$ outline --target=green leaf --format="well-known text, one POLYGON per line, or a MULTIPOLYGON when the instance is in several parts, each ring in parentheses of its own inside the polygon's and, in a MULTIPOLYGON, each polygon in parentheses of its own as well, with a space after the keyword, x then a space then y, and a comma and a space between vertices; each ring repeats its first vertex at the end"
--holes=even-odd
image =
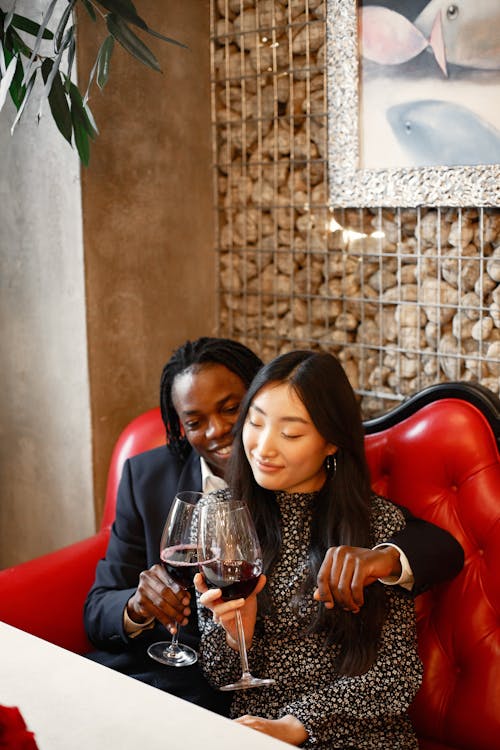
POLYGON ((94 139, 98 134, 97 128, 94 125, 93 120, 89 116, 80 92, 76 85, 71 82, 70 87, 71 110, 74 123, 74 116, 78 115, 87 134, 94 139))
POLYGON ((41 102, 38 116, 40 119, 44 98, 48 97, 52 89, 53 83, 58 73, 63 53, 70 44, 72 39, 74 38, 74 27, 72 26, 66 32, 62 41, 60 49, 57 56, 53 61, 52 58, 46 58, 42 64, 42 75, 45 82, 45 86, 41 96, 41 102))
POLYGON ((11 136, 14 132, 15 128, 21 117, 23 113, 32 91, 35 81, 38 70, 37 68, 32 75, 26 87, 26 92, 23 100, 19 108, 15 119, 11 128, 11 136))
POLYGON ((97 133, 93 129, 84 106, 81 95, 77 87, 71 81, 70 86, 71 114, 75 143, 80 159, 84 166, 88 166, 90 155, 90 148, 89 135, 94 138, 97 133))
POLYGON ((14 50, 18 52, 28 58, 31 56, 31 50, 24 42, 17 32, 11 26, 8 30, 6 36, 6 42, 8 41, 14 50))
POLYGON ((83 102, 84 107, 86 115, 94 133, 94 135, 90 134, 94 139, 98 134, 99 136, 99 131, 92 112, 89 107, 87 102, 83 102))
POLYGON ((97 73, 98 75, 98 84, 101 90, 107 82, 109 74, 109 65, 112 52, 114 48, 114 39, 110 34, 102 43, 91 71, 89 77, 87 88, 83 101, 86 103, 88 99, 91 86, 97 73))
POLYGON ((57 54, 62 43, 63 37, 68 20, 73 10, 76 0, 69 0, 68 4, 63 13, 61 17, 57 28, 54 37, 54 49, 57 54))
POLYGON ((92 4, 89 0, 81 0, 82 3, 93 21, 96 22, 96 14, 94 8, 92 4))
POLYGON ((99 4, 108 10, 113 14, 135 25, 144 30, 149 29, 146 23, 137 13, 135 7, 130 0, 98 0, 99 4))
MULTIPOLYGON (((39 24, 26 17, 14 14, 11 24, 15 27, 32 35, 37 36, 41 28, 39 24)), ((41 38, 49 40, 54 36, 52 32, 44 27, 41 38)))
MULTIPOLYGON (((4 48, 3 44, 0 44, 0 76, 1 78, 5 74, 6 66, 4 54, 4 48)), ((5 48, 5 53, 6 51, 8 57, 9 53, 12 57, 12 50, 9 48, 5 48)))
POLYGON ((90 158, 90 149, 89 138, 78 109, 75 106, 71 106, 71 114, 75 143, 81 161, 84 166, 88 166, 90 158))
POLYGON ((41 67, 42 75, 45 84, 46 84, 54 66, 54 61, 50 58, 46 58, 43 62, 41 67))
POLYGON ((110 33, 129 53, 138 59, 144 64, 159 72, 162 71, 155 56, 143 42, 136 36, 121 18, 112 14, 106 15, 106 23, 110 33))
MULTIPOLYGON (((86 91, 82 101, 86 102, 89 96, 90 89, 95 77, 97 70, 99 59, 100 50, 98 55, 90 72, 86 91)), ((67 80, 66 85, 67 90, 69 90, 69 83, 67 80)))
MULTIPOLYGON (((76 50, 76 40, 74 35, 73 35, 70 42, 68 54, 67 69, 67 78, 70 79, 75 58, 76 50)), ((69 86, 65 86, 67 92, 69 92, 69 86)))
POLYGON ((114 48, 114 39, 112 36, 108 36, 103 43, 100 49, 98 58, 97 79, 97 84, 101 90, 104 88, 108 80, 111 59, 114 48))
POLYGON ((165 36, 160 33, 155 31, 149 27, 145 21, 138 15, 134 5, 130 0, 98 0, 99 3, 113 14, 128 22, 137 26, 151 35, 168 42, 187 49, 186 45, 172 38, 165 36))
POLYGON ((66 140, 71 144, 72 138, 72 119, 67 97, 60 73, 58 73, 54 79, 48 97, 50 107, 53 118, 59 130, 66 140))
POLYGON ((43 35, 46 29, 46 27, 51 17, 55 6, 58 0, 52 0, 44 16, 37 35, 34 47, 33 48, 23 82, 24 85, 27 79, 30 75, 32 70, 34 60, 38 53, 43 35))
POLYGON ((10 95, 18 111, 25 95, 26 89, 22 84, 24 76, 24 71, 21 59, 22 58, 18 57, 15 73, 10 88, 10 95))
POLYGON ((161 34, 148 27, 146 31, 149 34, 162 40, 173 44, 185 49, 189 49, 187 45, 179 41, 161 34))
POLYGON ((10 46, 4 46, 3 43, 0 47, 0 78, 4 76, 6 71, 6 67, 10 62, 14 55, 15 54, 10 46))
POLYGON ((2 11, 3 25, 3 32, 5 33, 8 29, 13 19, 15 10, 16 0, 14 0, 14 2, 10 11, 6 14, 5 15, 2 11))

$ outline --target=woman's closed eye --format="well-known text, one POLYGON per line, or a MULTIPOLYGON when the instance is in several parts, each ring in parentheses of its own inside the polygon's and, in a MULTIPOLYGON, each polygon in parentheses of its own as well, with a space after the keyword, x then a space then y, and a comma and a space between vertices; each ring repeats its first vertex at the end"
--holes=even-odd
POLYGON ((281 433, 282 437, 286 438, 287 439, 293 440, 299 438, 304 436, 301 434, 293 434, 281 433))

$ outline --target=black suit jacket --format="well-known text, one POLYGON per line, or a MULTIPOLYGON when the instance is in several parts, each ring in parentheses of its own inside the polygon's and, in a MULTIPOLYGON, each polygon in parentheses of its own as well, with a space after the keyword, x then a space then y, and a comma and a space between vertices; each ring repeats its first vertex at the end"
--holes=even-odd
MULTIPOLYGON (((84 615, 86 631, 93 644, 101 648, 115 649, 130 642, 123 629, 123 612, 127 602, 137 587, 140 573, 159 561, 160 540, 164 524, 176 493, 182 490, 201 490, 201 471, 199 457, 193 450, 184 466, 173 456, 165 445, 138 455, 125 462, 118 491, 116 513, 105 558, 98 563, 94 584, 85 602, 84 615)), ((189 624, 182 632, 197 632, 196 618, 192 616, 189 624)), ((170 639, 170 634, 159 624, 159 637, 170 639)))

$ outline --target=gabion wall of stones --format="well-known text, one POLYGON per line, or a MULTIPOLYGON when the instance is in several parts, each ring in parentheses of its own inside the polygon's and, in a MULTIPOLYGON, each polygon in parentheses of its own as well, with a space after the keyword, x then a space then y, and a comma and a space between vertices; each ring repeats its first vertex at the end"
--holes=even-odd
POLYGON ((498 394, 500 377, 500 211, 496 209, 457 208, 381 209, 358 208, 338 210, 328 204, 326 156, 327 126, 325 46, 325 2, 315 0, 211 0, 214 173, 219 291, 218 334, 238 339, 253 348, 264 360, 289 349, 303 347, 332 351, 341 359, 353 386, 361 396, 364 418, 382 413, 413 392, 433 383, 450 380, 477 380, 498 394))

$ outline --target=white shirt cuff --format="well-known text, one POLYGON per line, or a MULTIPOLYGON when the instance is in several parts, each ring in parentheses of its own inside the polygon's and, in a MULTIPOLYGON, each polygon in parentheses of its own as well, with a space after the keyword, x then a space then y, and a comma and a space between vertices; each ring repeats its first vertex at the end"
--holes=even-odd
POLYGON ((127 611, 126 606, 123 613, 123 622, 125 633, 131 638, 135 637, 145 630, 153 627, 155 617, 153 617, 146 621, 142 623, 137 623, 131 619, 127 611))
POLYGON ((398 550, 400 556, 400 560, 402 571, 400 577, 390 576, 378 579, 382 583, 388 585, 399 585, 408 590, 411 590, 414 584, 414 578, 412 570, 407 557, 400 547, 391 543, 383 543, 375 546, 373 549, 377 549, 385 547, 391 547, 398 550))

